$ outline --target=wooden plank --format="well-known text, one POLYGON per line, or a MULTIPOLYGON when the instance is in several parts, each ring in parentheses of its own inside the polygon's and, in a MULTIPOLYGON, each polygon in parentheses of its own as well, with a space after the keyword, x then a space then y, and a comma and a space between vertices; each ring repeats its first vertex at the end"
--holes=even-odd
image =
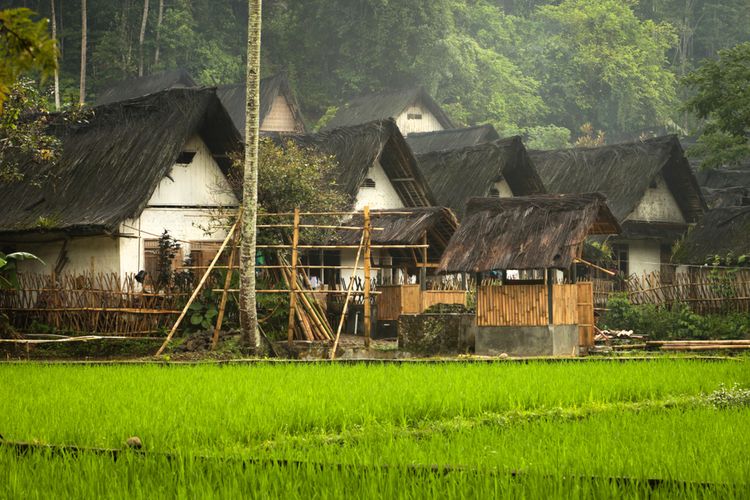
POLYGON ((371 224, 369 206, 365 206, 363 211, 364 227, 363 231, 364 235, 364 298, 364 327, 365 347, 369 348, 370 344, 371 326, 371 315, 370 292, 371 282, 370 282, 371 238, 370 228, 371 224))
POLYGON ((545 285, 505 285, 499 286, 490 285, 478 287, 477 298, 477 324, 481 326, 541 326, 547 324, 547 302, 545 285))

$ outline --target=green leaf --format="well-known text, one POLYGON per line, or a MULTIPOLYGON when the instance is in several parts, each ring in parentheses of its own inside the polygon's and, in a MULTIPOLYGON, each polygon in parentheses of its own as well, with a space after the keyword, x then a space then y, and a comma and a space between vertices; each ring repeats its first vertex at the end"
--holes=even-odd
POLYGON ((195 325, 199 325, 203 321, 203 317, 200 313, 196 313, 191 316, 191 324, 195 325))

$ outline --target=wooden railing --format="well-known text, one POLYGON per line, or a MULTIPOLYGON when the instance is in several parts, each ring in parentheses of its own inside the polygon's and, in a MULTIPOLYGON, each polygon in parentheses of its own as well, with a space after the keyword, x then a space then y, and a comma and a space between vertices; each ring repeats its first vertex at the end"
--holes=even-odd
POLYGON ((466 292, 461 290, 420 290, 420 285, 414 285, 393 285, 381 286, 377 289, 380 293, 377 298, 378 320, 396 320, 403 314, 419 314, 435 304, 466 304, 466 292))

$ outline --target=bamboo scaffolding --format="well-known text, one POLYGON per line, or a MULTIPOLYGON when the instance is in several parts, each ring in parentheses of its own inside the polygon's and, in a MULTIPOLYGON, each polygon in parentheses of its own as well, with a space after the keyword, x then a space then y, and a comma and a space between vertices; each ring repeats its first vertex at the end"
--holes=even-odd
MULTIPOLYGON (((335 359, 336 352, 341 332, 346 315, 353 285, 355 279, 351 279, 349 283, 347 293, 341 315, 330 357, 331 360, 335 359)), ((360 241, 360 245, 355 260, 353 276, 356 273, 356 269, 358 265, 362 247, 365 237, 364 230, 360 241)))

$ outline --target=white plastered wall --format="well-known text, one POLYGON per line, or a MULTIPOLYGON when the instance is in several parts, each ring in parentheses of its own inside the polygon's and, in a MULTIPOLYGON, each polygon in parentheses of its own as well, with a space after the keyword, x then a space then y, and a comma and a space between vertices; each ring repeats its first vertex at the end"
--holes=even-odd
POLYGON ((492 186, 499 192, 499 197, 504 198, 513 197, 514 195, 508 183, 505 179, 495 182, 492 186))
POLYGON ((227 234, 225 229, 214 230, 211 234, 206 234, 204 229, 210 226, 210 221, 216 216, 218 207, 237 206, 238 203, 218 165, 211 155, 209 149, 199 137, 195 136, 189 140, 184 148, 185 151, 195 151, 196 155, 189 165, 175 165, 169 177, 164 177, 146 207, 139 217, 124 221, 120 229, 122 234, 130 237, 120 238, 120 273, 135 273, 144 268, 144 241, 148 239, 157 239, 166 229, 173 238, 179 240, 186 254, 190 251, 188 241, 212 241, 223 240, 227 234))
POLYGON ((620 243, 628 244, 629 258, 629 272, 632 276, 634 274, 639 277, 652 272, 658 272, 660 269, 660 262, 661 256, 660 249, 661 245, 658 240, 628 240, 620 243))
POLYGON ((655 179, 655 187, 649 187, 640 202, 626 220, 640 221, 669 222, 685 223, 685 219, 676 200, 667 185, 660 173, 655 179))
POLYGON ((91 236, 89 237, 74 237, 67 239, 67 245, 63 239, 44 243, 25 243, 14 245, 14 250, 29 252, 42 259, 43 263, 36 261, 23 261, 19 263, 19 271, 49 274, 53 271, 63 250, 68 261, 62 269, 63 273, 81 274, 87 272, 104 273, 119 272, 119 243, 118 238, 106 236, 91 236))
POLYGON ((287 132, 299 132, 296 128, 296 123, 290 106, 284 95, 277 95, 272 105, 270 110, 259 127, 261 131, 287 132))
POLYGON ((407 107, 395 120, 402 134, 406 135, 417 132, 426 132, 439 131, 444 129, 436 117, 424 106, 419 102, 407 107), (417 115, 421 115, 421 119, 409 119, 408 114, 417 115))

